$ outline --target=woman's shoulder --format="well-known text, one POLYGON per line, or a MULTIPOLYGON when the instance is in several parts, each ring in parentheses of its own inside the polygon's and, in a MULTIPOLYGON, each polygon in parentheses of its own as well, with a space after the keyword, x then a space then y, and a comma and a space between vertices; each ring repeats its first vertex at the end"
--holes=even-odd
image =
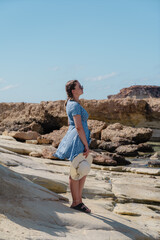
POLYGON ((68 103, 66 109, 66 110, 68 114, 71 113, 73 114, 71 115, 81 114, 81 106, 78 102, 74 101, 68 101, 68 103))
POLYGON ((68 100, 67 105, 67 107, 81 107, 81 105, 77 102, 73 100, 68 100))

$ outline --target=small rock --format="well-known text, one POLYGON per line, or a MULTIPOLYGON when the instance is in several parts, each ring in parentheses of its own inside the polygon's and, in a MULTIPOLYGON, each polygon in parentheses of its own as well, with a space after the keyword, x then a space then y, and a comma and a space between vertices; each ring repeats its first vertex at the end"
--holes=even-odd
POLYGON ((58 149, 54 148, 56 147, 50 146, 46 148, 45 147, 43 148, 42 153, 43 158, 52 159, 59 159, 53 156, 53 155, 56 151, 58 149))
POLYGON ((134 144, 130 145, 119 146, 116 150, 115 149, 116 153, 117 153, 124 156, 134 156, 138 155, 138 146, 134 144))
POLYGON ((159 160, 160 158, 160 151, 157 152, 149 158, 152 160, 159 160))
POLYGON ((26 143, 31 144, 38 144, 38 141, 36 140, 26 140, 26 143))
POLYGON ((159 167, 160 169, 160 160, 151 160, 153 161, 149 161, 148 164, 149 167, 159 167))
POLYGON ((40 152, 32 151, 34 152, 30 152, 29 155, 29 156, 36 157, 41 157, 42 155, 42 153, 40 152))
POLYGON ((5 131, 3 134, 3 135, 7 136, 5 135, 11 136, 17 140, 19 141, 23 141, 24 142, 26 140, 37 140, 37 137, 41 135, 40 134, 34 131, 30 131, 26 132, 22 131, 16 131, 18 132, 14 131, 10 131, 12 132, 5 131))
POLYGON ((102 154, 96 153, 94 151, 93 158, 93 163, 106 166, 113 166, 122 165, 126 165, 130 164, 130 162, 124 158, 124 157, 114 153, 104 152, 102 154))

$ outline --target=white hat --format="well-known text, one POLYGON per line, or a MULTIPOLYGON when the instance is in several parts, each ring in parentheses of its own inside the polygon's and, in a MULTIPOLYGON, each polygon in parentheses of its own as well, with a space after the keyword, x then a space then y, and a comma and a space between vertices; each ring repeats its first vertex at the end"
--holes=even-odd
POLYGON ((72 179, 77 180, 81 179, 81 178, 89 173, 91 166, 93 160, 92 155, 88 154, 87 158, 86 159, 82 152, 81 154, 80 152, 80 154, 79 154, 72 160, 70 168, 70 174, 72 179))

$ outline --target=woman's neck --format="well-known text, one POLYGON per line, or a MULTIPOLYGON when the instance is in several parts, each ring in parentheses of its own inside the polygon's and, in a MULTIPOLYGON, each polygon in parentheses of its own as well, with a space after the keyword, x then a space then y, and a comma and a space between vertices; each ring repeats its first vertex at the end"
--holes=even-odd
POLYGON ((79 103, 80 101, 79 102, 79 97, 76 97, 76 96, 72 98, 73 100, 79 103))

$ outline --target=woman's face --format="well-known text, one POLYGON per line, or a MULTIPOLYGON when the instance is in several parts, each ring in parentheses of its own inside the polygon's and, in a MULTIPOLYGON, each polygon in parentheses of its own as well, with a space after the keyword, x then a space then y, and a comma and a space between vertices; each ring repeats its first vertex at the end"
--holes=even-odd
POLYGON ((83 94, 83 86, 78 82, 76 82, 76 85, 74 90, 72 90, 74 95, 76 95, 81 96, 79 95, 83 94))

